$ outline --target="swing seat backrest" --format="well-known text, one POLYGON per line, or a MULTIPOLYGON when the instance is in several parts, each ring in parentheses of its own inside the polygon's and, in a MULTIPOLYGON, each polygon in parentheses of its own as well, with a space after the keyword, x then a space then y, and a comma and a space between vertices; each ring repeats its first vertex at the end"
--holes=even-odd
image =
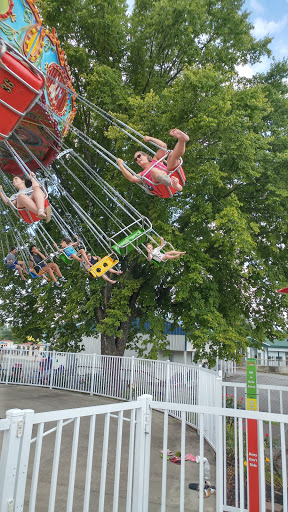
POLYGON ((288 287, 285 287, 285 288, 277 290, 277 293, 288 293, 288 287))
POLYGON ((62 253, 60 254, 59 255, 59 259, 60 259, 66 264, 71 264, 72 259, 67 257, 66 254, 62 253))
POLYGON ((88 270, 89 274, 94 277, 100 277, 117 264, 119 261, 115 254, 111 254, 113 255, 108 255, 103 258, 96 263, 91 267, 88 270))
POLYGON ((127 236, 118 243, 113 245, 112 248, 117 254, 122 255, 126 255, 134 249, 135 249, 134 245, 133 244, 132 245, 133 241, 137 248, 139 246, 138 245, 145 242, 147 238, 146 232, 144 228, 139 228, 139 229, 127 236))
MULTIPOLYGON (((24 208, 17 208, 17 210, 22 219, 27 223, 30 224, 40 221, 39 217, 34 213, 24 208)), ((44 206, 45 208, 50 205, 49 204, 48 198, 46 196, 44 206)))
MULTIPOLYGON (((166 155, 165 155, 159 160, 154 162, 142 175, 142 182, 147 192, 151 195, 156 195, 162 198, 171 198, 178 191, 172 187, 166 186, 166 185, 151 181, 151 180, 145 176, 152 171, 150 170, 157 167, 157 165, 167 163, 167 157, 170 151, 167 151, 166 155)), ((178 178, 181 185, 185 185, 186 177, 182 167, 183 161, 181 157, 178 164, 173 170, 169 171, 164 164, 164 169, 160 166, 158 170, 164 170, 170 178, 174 177, 178 178)))
POLYGON ((0 71, 0 82, 1 86, 0 91, 0 140, 8 138, 24 115, 31 109, 39 97, 45 84, 45 80, 43 74, 34 67, 28 64, 26 59, 8 45, 2 42, 1 46, 0 71), (7 46, 10 48, 8 52, 7 46))
MULTIPOLYGON (((167 187, 166 185, 160 184, 158 185, 154 185, 155 189, 150 192, 155 195, 156 195, 161 198, 170 198, 178 191, 172 187, 167 187)), ((184 185, 186 181, 186 176, 181 166, 179 168, 175 170, 172 174, 169 174, 170 178, 175 177, 179 179, 180 184, 184 185)))
POLYGON ((41 277, 36 273, 36 271, 34 269, 33 270, 29 270, 29 273, 30 275, 33 279, 41 277))
MULTIPOLYGON (((4 263, 7 267, 8 268, 11 270, 15 271, 16 270, 14 265, 14 268, 13 266, 9 266, 8 261, 7 263, 7 258, 5 258, 4 261, 4 263)), ((15 261, 14 264, 16 263, 15 261)))

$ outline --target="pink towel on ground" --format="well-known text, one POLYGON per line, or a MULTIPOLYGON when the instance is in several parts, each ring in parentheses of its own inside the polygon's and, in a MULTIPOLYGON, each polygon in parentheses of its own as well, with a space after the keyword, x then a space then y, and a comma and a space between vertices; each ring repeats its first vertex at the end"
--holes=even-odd
MULTIPOLYGON (((172 451, 169 449, 167 449, 167 456, 173 456, 174 455, 172 451)), ((163 456, 163 450, 162 450, 160 452, 163 456)))
POLYGON ((196 456, 195 456, 191 454, 186 454, 185 457, 185 461, 197 462, 196 461, 196 456))

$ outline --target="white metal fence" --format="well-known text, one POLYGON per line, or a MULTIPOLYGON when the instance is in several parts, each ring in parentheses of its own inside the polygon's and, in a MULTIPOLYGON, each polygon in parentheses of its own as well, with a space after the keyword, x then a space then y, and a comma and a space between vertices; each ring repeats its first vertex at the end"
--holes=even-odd
MULTIPOLYGON (((257 390, 258 396, 257 398, 259 411, 264 412, 269 412, 284 414, 288 414, 288 387, 282 386, 259 384, 257 384, 257 390)), ((230 407, 239 408, 245 408, 246 400, 246 383, 234 382, 226 382, 222 381, 223 397, 223 405, 225 408, 228 402, 230 407)))
POLYGON ((69 410, 35 413, 31 410, 12 410, 7 412, 7 418, 0 421, 0 431, 4 436, 0 466, 0 512, 12 511, 37 512, 87 512, 91 510, 121 512, 203 511, 205 503, 203 493, 187 488, 193 478, 195 484, 200 483, 200 489, 204 488, 204 457, 210 458, 211 450, 204 440, 206 419, 212 419, 216 426, 216 462, 212 464, 211 484, 216 486, 217 494, 209 498, 209 509, 221 512, 244 512, 248 510, 249 492, 248 478, 249 470, 246 423, 249 418, 258 421, 258 438, 261 512, 266 511, 266 502, 270 502, 273 510, 276 502, 283 506, 283 512, 287 512, 287 484, 286 433, 288 422, 288 415, 260 413, 230 409, 152 401, 152 396, 146 395, 133 402, 69 410), (160 448, 164 454, 174 441, 179 447, 182 454, 189 452, 199 454, 199 463, 185 461, 182 455, 180 467, 159 456, 160 448), (197 415, 199 419, 198 435, 187 426, 188 415, 197 415), (271 430, 274 437, 279 436, 281 449, 267 444, 266 436, 271 430), (171 410, 181 419, 176 422, 168 416, 171 410), (163 427, 159 436, 160 420, 163 427))
MULTIPOLYGON (((92 354, 47 352, 43 354, 36 352, 9 349, 1 349, 0 354, 0 383, 39 386, 77 391, 125 400, 134 400, 144 394, 152 395, 153 400, 171 402, 180 404, 221 406, 221 380, 216 372, 194 365, 186 365, 162 361, 139 359, 127 357, 99 356, 92 354)), ((215 430, 213 422, 209 421, 205 428, 206 439, 215 447, 215 430)), ((187 416, 188 424, 198 429, 198 416, 194 412, 187 416)))
POLYGON ((230 361, 222 360, 221 360, 217 358, 215 368, 216 371, 221 371, 223 375, 228 376, 226 377, 232 376, 236 373, 237 369, 237 365, 236 361, 228 360, 230 361))

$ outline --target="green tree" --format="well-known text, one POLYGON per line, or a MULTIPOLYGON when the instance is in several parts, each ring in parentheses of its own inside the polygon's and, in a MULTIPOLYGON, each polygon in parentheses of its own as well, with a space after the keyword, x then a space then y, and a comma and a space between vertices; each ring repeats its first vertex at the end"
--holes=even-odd
POLYGON ((156 90, 161 90, 173 82, 183 71, 186 65, 193 66, 203 66, 213 63, 217 69, 234 70, 235 65, 257 61, 262 54, 270 53, 267 47, 268 38, 256 42, 251 33, 252 27, 248 20, 248 13, 243 10, 244 0, 198 0, 191 2, 180 0, 174 3, 167 0, 136 0, 130 22, 126 72, 129 80, 136 92, 143 93, 148 92, 152 87, 156 90))
POLYGON ((5 325, 1 324, 3 325, 0 325, 0 338, 1 340, 6 339, 11 339, 12 335, 12 332, 9 326, 5 325))
MULTIPOLYGON (((2 321, 12 316, 17 333, 41 338, 44 333, 57 349, 76 350, 83 334, 100 331, 102 354, 122 355, 127 346, 144 353, 135 334, 141 329, 149 334, 150 354, 154 358, 158 350, 165 348, 164 323, 166 318, 180 322, 194 346, 198 358, 207 357, 207 344, 211 363, 217 357, 234 357, 246 348, 248 335, 260 343, 266 337, 281 336, 285 331, 285 298, 277 296, 275 289, 286 281, 285 254, 287 227, 287 189, 285 179, 287 168, 287 62, 277 63, 266 73, 249 80, 239 78, 234 69, 237 64, 257 61, 264 53, 269 54, 268 39, 256 41, 252 36, 247 14, 241 11, 243 2, 234 0, 190 2, 183 0, 175 7, 165 1, 136 0, 132 16, 128 19, 123 2, 111 1, 99 15, 99 2, 74 0, 71 20, 71 3, 46 0, 39 5, 50 26, 56 26, 81 93, 141 132, 162 138, 172 146, 176 141, 167 135, 175 125, 189 133, 190 139, 184 159, 187 182, 183 191, 170 201, 148 196, 140 188, 125 181, 121 174, 70 133, 70 140, 103 177, 142 213, 151 219, 155 230, 179 249, 188 251, 184 259, 156 267, 134 253, 121 260, 122 275, 117 285, 106 284, 102 279, 92 280, 75 263, 68 269, 61 268, 70 281, 60 289, 34 282, 27 285, 3 271, 2 321), (119 34, 116 44, 113 22, 119 34), (100 27, 111 27, 104 33, 100 27), (93 19, 99 28, 96 34, 93 19)), ((80 100, 75 124, 115 154, 130 163, 137 148, 122 132, 83 107, 80 100)), ((54 171, 83 208, 100 223, 103 231, 111 233, 111 222, 64 170, 57 166, 54 171)), ((74 217, 75 229, 90 239, 87 229, 72 212, 68 220, 56 193, 51 200, 68 224, 74 217)), ((73 169, 91 190, 97 193, 94 183, 71 165, 73 169)), ((47 228, 56 241, 60 234, 51 222, 47 228)), ((117 208, 106 198, 110 208, 119 215, 117 208)))

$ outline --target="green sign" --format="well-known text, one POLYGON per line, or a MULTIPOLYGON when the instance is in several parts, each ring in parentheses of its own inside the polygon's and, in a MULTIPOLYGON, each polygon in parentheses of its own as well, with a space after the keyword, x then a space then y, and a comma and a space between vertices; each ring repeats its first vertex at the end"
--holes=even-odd
POLYGON ((252 398, 256 399, 257 391, 257 379, 256 374, 257 376, 256 369, 257 371, 256 364, 256 359, 248 358, 247 361, 247 398, 252 398))

